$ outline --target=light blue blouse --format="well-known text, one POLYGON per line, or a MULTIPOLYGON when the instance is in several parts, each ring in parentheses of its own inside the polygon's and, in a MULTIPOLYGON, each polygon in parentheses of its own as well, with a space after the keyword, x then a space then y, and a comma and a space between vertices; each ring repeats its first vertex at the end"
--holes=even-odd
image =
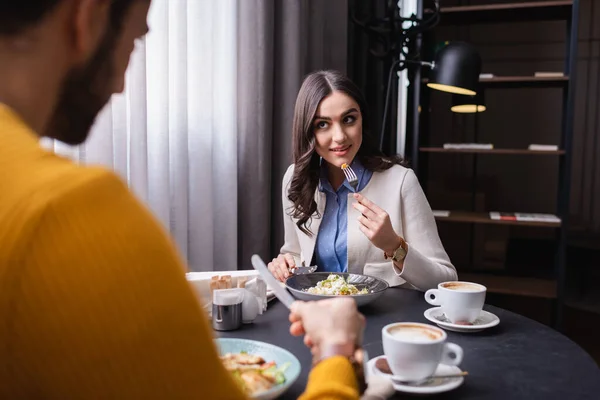
MULTIPOLYGON (((329 181, 327 175, 327 164, 323 162, 321 166, 321 173, 319 185, 319 189, 326 194, 326 204, 316 241, 315 253, 317 268, 318 272, 346 272, 348 267, 347 256, 347 218, 348 194, 355 192, 346 179, 337 191, 334 190, 329 181)), ((356 158, 351 165, 358 178, 358 184, 357 191, 361 191, 368 183, 372 176, 372 171, 367 170, 356 158)))

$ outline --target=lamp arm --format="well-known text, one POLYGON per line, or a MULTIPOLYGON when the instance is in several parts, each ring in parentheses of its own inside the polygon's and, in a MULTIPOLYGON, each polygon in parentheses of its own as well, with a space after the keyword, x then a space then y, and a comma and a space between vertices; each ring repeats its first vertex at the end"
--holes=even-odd
POLYGON ((418 60, 402 59, 404 60, 398 60, 398 64, 402 69, 402 64, 411 64, 423 66, 426 66, 432 69, 434 68, 435 64, 434 62, 433 62, 418 60))
POLYGON ((390 99, 390 92, 392 81, 393 73, 397 67, 401 70, 405 68, 409 64, 422 66, 426 66, 432 69, 434 68, 435 64, 434 62, 410 59, 402 59, 400 60, 396 60, 391 66, 389 71, 387 87, 384 107, 384 111, 382 120, 381 131, 379 139, 379 149, 383 151, 383 144, 385 131, 385 127, 387 119, 387 115, 388 107, 390 99))
POLYGON ((440 17, 440 0, 428 0, 433 3, 432 14, 426 18, 420 18, 413 14, 409 16, 403 16, 399 15, 400 5, 392 1, 388 1, 385 11, 385 16, 381 18, 365 15, 360 16, 355 7, 350 9, 350 19, 354 24, 368 35, 370 40, 372 40, 383 43, 384 51, 379 50, 369 49, 370 54, 378 58, 383 58, 400 53, 406 55, 403 49, 410 38, 416 35, 424 32, 432 28, 439 23, 440 17), (412 23, 410 27, 403 27, 406 22, 412 23))

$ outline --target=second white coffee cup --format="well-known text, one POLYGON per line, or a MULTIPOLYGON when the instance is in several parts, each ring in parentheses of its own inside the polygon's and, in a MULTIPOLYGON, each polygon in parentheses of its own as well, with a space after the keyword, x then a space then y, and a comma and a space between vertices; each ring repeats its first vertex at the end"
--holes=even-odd
POLYGON ((486 294, 486 287, 480 284, 471 282, 455 281, 444 282, 439 284, 437 289, 430 289, 425 294, 425 300, 430 304, 440 306, 446 317, 451 322, 456 324, 473 323, 480 315, 485 302, 486 294))
POLYGON ((448 365, 459 365, 463 357, 463 351, 461 347, 453 343, 446 342, 447 334, 441 329, 427 324, 407 322, 389 324, 382 329, 382 337, 383 349, 389 366, 394 376, 399 380, 412 381, 421 380, 433 375, 440 363, 448 365))

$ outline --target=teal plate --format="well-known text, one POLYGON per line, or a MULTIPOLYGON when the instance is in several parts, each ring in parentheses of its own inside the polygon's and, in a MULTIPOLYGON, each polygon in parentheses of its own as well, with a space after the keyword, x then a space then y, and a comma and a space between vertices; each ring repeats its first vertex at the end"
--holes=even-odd
POLYGON ((260 356, 267 362, 274 361, 279 366, 289 363, 288 367, 284 373, 286 380, 283 384, 278 385, 270 390, 258 393, 253 396, 252 399, 268 400, 275 399, 283 394, 297 379, 301 370, 301 366, 299 360, 290 352, 280 347, 263 342, 245 339, 229 338, 217 338, 215 341, 219 353, 223 355, 227 353, 239 353, 243 351, 249 354, 260 356))

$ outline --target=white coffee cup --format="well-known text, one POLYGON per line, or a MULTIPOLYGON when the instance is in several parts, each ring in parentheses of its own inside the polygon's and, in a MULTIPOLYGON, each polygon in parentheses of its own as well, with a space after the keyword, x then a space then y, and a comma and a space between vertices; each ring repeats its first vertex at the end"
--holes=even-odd
POLYGON ((459 281, 444 282, 439 284, 437 289, 430 289, 425 294, 425 300, 430 304, 440 306, 446 317, 451 322, 455 324, 472 324, 480 315, 485 302, 486 292, 486 287, 478 283, 459 281))
POLYGON ((382 335, 383 349, 389 366, 395 378, 406 381, 418 381, 433 375, 440 363, 448 365, 459 365, 463 357, 463 351, 461 347, 453 343, 446 342, 447 334, 443 330, 431 325, 411 322, 391 323, 382 329, 382 335))

